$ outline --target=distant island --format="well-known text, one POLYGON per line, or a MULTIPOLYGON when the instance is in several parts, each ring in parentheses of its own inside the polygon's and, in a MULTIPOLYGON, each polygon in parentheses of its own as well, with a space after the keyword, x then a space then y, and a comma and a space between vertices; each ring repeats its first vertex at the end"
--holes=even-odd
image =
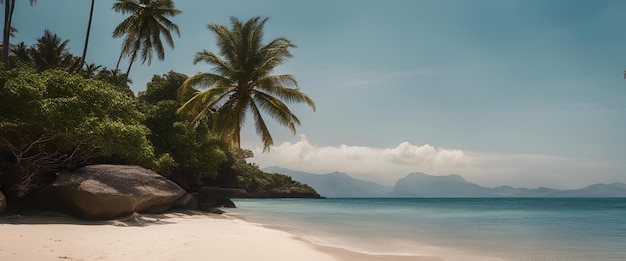
POLYGON ((583 188, 570 190, 561 190, 543 187, 537 188, 517 188, 509 186, 485 187, 469 182, 459 175, 435 176, 422 173, 411 173, 397 181, 394 186, 386 186, 370 181, 365 181, 354 178, 345 173, 336 172, 325 174, 314 174, 277 167, 269 167, 262 169, 267 172, 283 174, 289 176, 294 180, 312 186, 321 196, 328 197, 457 197, 626 197, 626 184, 617 182, 609 184, 595 184, 583 188))

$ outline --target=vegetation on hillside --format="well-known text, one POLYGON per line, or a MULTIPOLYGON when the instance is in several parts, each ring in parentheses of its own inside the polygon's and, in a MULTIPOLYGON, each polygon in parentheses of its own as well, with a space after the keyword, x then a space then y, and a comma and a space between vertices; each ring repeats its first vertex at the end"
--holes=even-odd
MULTIPOLYGON (((150 168, 176 181, 190 191, 206 186, 242 188, 251 192, 290 193, 315 192, 311 187, 299 183, 284 175, 263 173, 256 165, 245 162, 245 158, 253 156, 250 151, 239 148, 239 132, 248 109, 253 115, 267 150, 272 140, 260 114, 260 110, 265 110, 272 117, 294 130, 299 121, 280 99, 306 103, 313 107, 313 101, 297 89, 285 87, 297 85, 290 75, 268 76, 272 69, 291 56, 287 49, 293 45, 281 37, 262 47, 260 37, 256 38, 248 62, 228 60, 228 66, 245 66, 257 69, 254 74, 238 75, 233 71, 221 75, 202 74, 190 78, 183 74, 172 71, 163 75, 156 75, 136 97, 128 85, 131 81, 126 74, 95 64, 85 64, 83 58, 71 54, 66 47, 68 41, 47 30, 31 47, 21 43, 10 46, 10 56, 0 68, 0 181, 0 190, 12 201, 23 200, 31 193, 53 181, 57 176, 82 166, 97 163, 130 164, 150 168), (213 88, 201 93, 193 87, 211 77, 222 77, 223 81, 214 82, 223 95, 230 95, 224 103, 215 99, 213 88), (225 138, 225 133, 236 134, 237 146, 233 146, 233 138, 225 138), (244 87, 242 77, 252 80, 244 87), (258 68, 259 62, 267 67, 258 68)), ((235 36, 243 30, 261 31, 266 20, 254 18, 244 24, 233 19, 235 30, 227 32, 235 36)), ((204 50, 195 61, 216 61, 208 58, 212 54, 204 50)), ((132 50, 127 54, 132 60, 139 50, 132 50)), ((213 25, 216 33, 226 27, 213 25)), ((248 53, 240 49, 235 49, 242 54, 248 53)), ((157 47, 157 57, 162 58, 157 47)), ((149 59, 150 53, 141 58, 149 59)))

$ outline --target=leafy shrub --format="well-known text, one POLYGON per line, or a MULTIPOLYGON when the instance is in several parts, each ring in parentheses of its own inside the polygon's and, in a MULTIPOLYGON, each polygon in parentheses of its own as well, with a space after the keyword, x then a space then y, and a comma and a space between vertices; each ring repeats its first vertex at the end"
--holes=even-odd
POLYGON ((146 137, 150 131, 142 124, 143 115, 137 108, 136 100, 121 92, 118 88, 98 80, 86 79, 79 75, 58 70, 48 70, 40 73, 31 68, 17 68, 0 72, 0 150, 4 156, 0 161, 0 184, 4 192, 17 197, 23 197, 34 188, 44 185, 49 181, 46 176, 96 162, 107 162, 151 166, 154 162, 154 151, 146 137))

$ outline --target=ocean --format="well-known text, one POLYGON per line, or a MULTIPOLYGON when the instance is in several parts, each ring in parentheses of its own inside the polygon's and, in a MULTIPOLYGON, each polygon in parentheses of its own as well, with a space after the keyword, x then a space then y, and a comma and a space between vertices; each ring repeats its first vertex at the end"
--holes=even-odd
POLYGON ((233 200, 238 208, 226 210, 229 214, 256 223, 290 232, 312 243, 371 254, 392 255, 431 255, 453 260, 626 260, 626 198, 331 198, 327 199, 239 199, 233 200))

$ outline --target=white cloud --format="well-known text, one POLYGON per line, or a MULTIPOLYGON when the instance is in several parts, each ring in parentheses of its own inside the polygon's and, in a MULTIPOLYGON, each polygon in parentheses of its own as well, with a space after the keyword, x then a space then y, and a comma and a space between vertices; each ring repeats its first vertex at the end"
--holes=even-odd
POLYGON ((279 166, 296 170, 318 173, 327 173, 337 171, 349 173, 364 179, 376 181, 391 185, 398 179, 411 172, 425 172, 437 174, 445 174, 470 164, 470 159, 461 150, 449 150, 438 148, 428 145, 418 146, 405 142, 394 148, 377 148, 345 145, 320 147, 311 144, 303 134, 300 141, 295 143, 285 142, 277 146, 272 147, 270 153, 262 154, 262 148, 257 148, 253 150, 255 157, 250 160, 264 167, 271 166, 279 166))
POLYGON ((531 188, 543 186, 564 189, 573 189, 596 183, 626 182, 624 162, 612 162, 565 158, 541 155, 501 154, 470 152, 454 149, 437 148, 430 145, 415 145, 405 141, 393 148, 382 148, 346 145, 332 146, 315 146, 303 134, 298 142, 287 142, 271 147, 270 153, 263 154, 260 147, 253 149, 255 157, 249 160, 258 164, 262 167, 278 166, 296 170, 320 174, 338 171, 347 173, 356 178, 378 182, 382 184, 393 184, 399 179, 413 172, 422 172, 435 175, 459 174, 471 182, 490 187, 505 185, 531 188))

